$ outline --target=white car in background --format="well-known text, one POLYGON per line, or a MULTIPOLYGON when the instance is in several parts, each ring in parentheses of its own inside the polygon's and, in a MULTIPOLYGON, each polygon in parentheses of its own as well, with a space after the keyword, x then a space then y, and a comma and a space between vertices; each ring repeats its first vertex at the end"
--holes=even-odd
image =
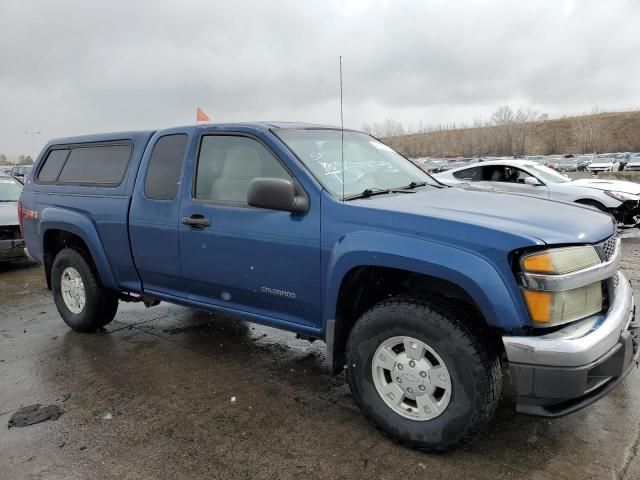
POLYGON ((609 172, 618 171, 620 164, 619 160, 612 155, 606 155, 600 156, 600 155, 595 158, 591 164, 587 166, 587 170, 591 172, 609 172))
POLYGON ((591 206, 612 214, 621 225, 630 226, 638 226, 640 221, 640 184, 625 181, 593 178, 573 180, 566 176, 536 162, 519 160, 506 160, 475 164, 435 174, 435 178, 445 184, 455 186, 465 186, 547 198, 557 200, 573 202, 591 206))
POLYGON ((625 167, 625 171, 640 171, 640 155, 632 155, 629 160, 629 161, 625 167))

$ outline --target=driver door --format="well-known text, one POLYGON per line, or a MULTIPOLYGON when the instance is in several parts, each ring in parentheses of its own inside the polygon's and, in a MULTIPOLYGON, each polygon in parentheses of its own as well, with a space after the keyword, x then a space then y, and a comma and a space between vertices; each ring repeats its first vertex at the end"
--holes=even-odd
POLYGON ((264 177, 295 179, 281 161, 262 143, 252 136, 240 134, 207 134, 202 136, 195 163, 190 166, 195 181, 181 203, 180 220, 180 245, 183 276, 188 283, 189 299, 211 305, 215 305, 308 326, 318 326, 320 317, 320 201, 309 192, 309 211, 304 214, 250 207, 247 203, 247 192, 252 179, 264 177))
POLYGON ((484 183, 499 191, 503 191, 525 195, 536 196, 545 198, 549 196, 549 189, 540 179, 517 167, 505 166, 499 166, 491 173, 490 180, 484 183), (537 183, 533 184, 534 180, 537 183))

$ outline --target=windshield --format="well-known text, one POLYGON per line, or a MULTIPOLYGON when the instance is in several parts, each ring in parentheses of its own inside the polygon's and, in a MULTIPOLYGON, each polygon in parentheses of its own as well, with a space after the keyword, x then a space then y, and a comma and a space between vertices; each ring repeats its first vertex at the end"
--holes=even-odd
POLYGON ((275 132, 291 149, 325 188, 336 197, 341 198, 360 193, 366 190, 384 190, 404 187, 414 182, 425 182, 431 185, 439 185, 428 174, 389 147, 372 137, 363 133, 344 131, 344 173, 342 166, 341 130, 323 129, 280 129, 275 132))
POLYGON ((10 178, 6 177, 0 177, 0 202, 16 202, 19 200, 20 194, 22 190, 22 185, 18 182, 10 178))
POLYGON ((542 165, 535 165, 530 168, 536 173, 538 177, 547 182, 556 183, 565 183, 571 181, 570 178, 550 168, 542 165))

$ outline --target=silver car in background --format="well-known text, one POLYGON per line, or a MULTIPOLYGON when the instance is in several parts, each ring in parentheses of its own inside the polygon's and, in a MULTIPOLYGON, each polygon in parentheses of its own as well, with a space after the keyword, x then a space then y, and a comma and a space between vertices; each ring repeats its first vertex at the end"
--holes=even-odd
POLYGON ((574 180, 550 168, 535 162, 520 160, 506 160, 476 164, 440 173, 433 175, 442 183, 454 186, 470 186, 476 188, 494 190, 578 203, 591 206, 612 214, 619 224, 626 226, 638 226, 640 221, 640 184, 625 181, 594 178, 574 180))
POLYGON ((560 172, 574 172, 578 171, 578 159, 574 157, 569 158, 565 158, 559 159, 556 165, 555 164, 555 169, 560 172))

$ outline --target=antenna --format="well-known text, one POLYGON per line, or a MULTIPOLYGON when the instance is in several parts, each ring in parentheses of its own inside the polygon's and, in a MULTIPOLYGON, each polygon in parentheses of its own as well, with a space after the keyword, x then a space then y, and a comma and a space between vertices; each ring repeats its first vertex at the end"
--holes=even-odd
POLYGON ((343 109, 343 92, 342 69, 342 56, 339 56, 339 70, 340 92, 340 111, 341 133, 341 150, 342 190, 342 199, 344 203, 345 191, 345 178, 344 151, 344 132, 343 109))

